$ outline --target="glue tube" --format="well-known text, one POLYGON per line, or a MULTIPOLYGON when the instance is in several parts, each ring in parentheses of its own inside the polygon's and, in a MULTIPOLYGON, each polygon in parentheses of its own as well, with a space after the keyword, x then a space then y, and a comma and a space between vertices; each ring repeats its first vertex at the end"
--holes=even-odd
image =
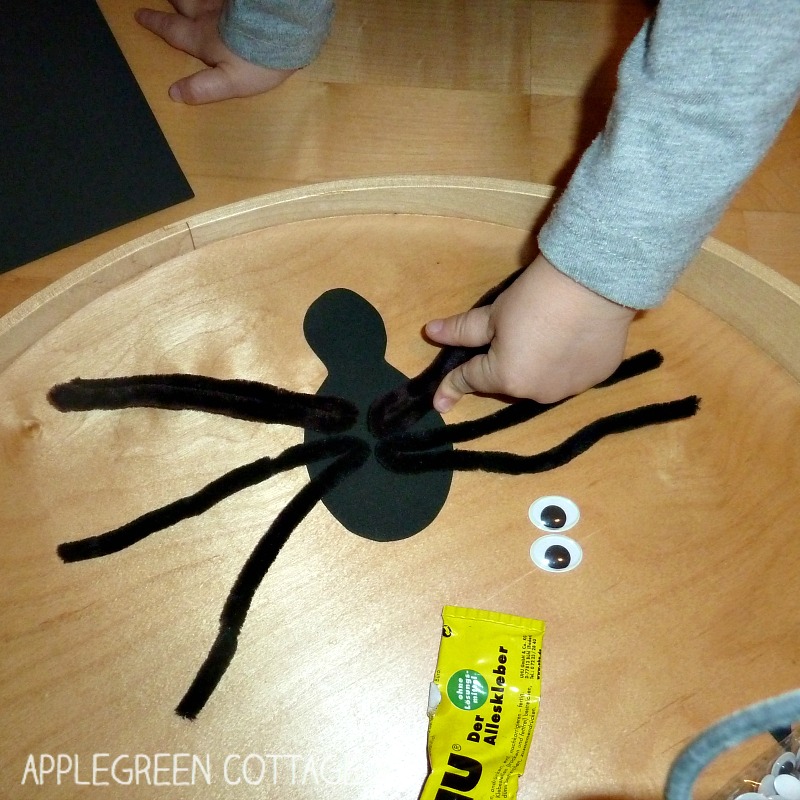
POLYGON ((489 611, 447 606, 443 610, 443 628, 437 665, 429 699, 428 753, 431 769, 418 800, 513 800, 516 796, 519 776, 523 773, 538 714, 541 684, 541 645, 545 626, 541 621, 489 611))

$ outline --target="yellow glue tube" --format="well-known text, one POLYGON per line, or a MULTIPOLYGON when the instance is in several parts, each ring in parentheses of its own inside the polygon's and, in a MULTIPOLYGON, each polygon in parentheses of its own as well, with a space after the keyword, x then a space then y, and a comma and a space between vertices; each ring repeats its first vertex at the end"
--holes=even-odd
POLYGON ((516 796, 519 776, 523 774, 538 713, 541 683, 541 646, 545 625, 540 621, 495 612, 447 606, 443 610, 443 628, 437 665, 429 701, 428 755, 431 770, 418 800, 513 800, 516 796))

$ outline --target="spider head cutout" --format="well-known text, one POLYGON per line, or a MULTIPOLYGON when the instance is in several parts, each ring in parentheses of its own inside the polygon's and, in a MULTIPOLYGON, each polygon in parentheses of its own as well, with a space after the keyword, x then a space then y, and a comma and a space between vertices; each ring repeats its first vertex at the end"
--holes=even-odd
MULTIPOLYGON (((568 462, 607 435, 693 416, 699 405, 696 396, 626 410, 594 421, 550 449, 531 455, 461 449, 453 446, 525 422, 561 403, 546 405, 529 400, 513 401, 487 417, 446 425, 430 404, 434 390, 446 373, 477 353, 477 349, 445 347, 427 369, 410 380, 385 361, 386 334, 380 315, 366 300, 350 290, 336 289, 325 293, 310 306, 303 323, 306 339, 329 372, 317 394, 306 394, 251 380, 226 380, 191 374, 141 375, 99 379, 78 379, 52 387, 47 398, 60 411, 116 410, 137 407, 215 413, 259 423, 291 425, 305 429, 305 440, 274 456, 265 456, 231 470, 193 493, 147 513, 112 530, 58 546, 58 553, 65 563, 109 556, 208 509, 225 498, 288 470, 305 465, 310 479, 276 515, 242 567, 222 609, 217 634, 207 656, 175 711, 181 716, 194 719, 208 701, 234 657, 240 633, 255 594, 285 542, 319 501, 352 533, 377 541, 401 540, 423 530, 434 520, 446 501, 454 471, 473 470, 519 475, 551 470, 568 462)), ((657 368, 663 359, 652 349, 629 358, 594 392, 657 368)), ((516 273, 482 297, 476 305, 489 304, 515 277, 516 273)))

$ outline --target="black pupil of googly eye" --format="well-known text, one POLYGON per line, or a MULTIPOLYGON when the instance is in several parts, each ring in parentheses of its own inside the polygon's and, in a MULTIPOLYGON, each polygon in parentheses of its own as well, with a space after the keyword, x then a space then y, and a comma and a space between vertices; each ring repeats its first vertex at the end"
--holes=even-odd
POLYGON ((792 774, 794 770, 794 761, 788 758, 781 763, 780 764, 778 770, 778 775, 792 774))
POLYGON ((571 559, 568 549, 562 545, 550 545, 545 551, 544 558, 547 564, 550 568, 555 570, 564 569, 569 566, 571 559))
POLYGON ((540 516, 541 521, 547 528, 556 529, 562 528, 567 523, 567 515, 564 509, 556 505, 549 505, 542 509, 540 516))

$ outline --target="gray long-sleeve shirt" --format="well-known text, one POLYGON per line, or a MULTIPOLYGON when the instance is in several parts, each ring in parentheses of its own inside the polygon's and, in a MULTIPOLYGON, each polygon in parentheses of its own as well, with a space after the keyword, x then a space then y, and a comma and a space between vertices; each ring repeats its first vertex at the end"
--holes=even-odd
POLYGON ((800 90, 800 0, 662 0, 656 14, 635 39, 622 60, 614 102, 604 130, 585 153, 566 190, 539 235, 541 252, 562 271, 605 297, 637 309, 659 304, 715 225, 735 193, 763 157, 797 101, 800 90))
MULTIPOLYGON (((800 96, 800 0, 661 0, 656 13, 637 36, 621 62, 617 92, 605 129, 589 148, 539 236, 541 251, 561 271, 607 298, 638 309, 659 305, 716 223, 730 200, 767 151, 800 96)), ((331 0, 227 0, 219 27, 224 41, 235 52, 256 63, 277 68, 299 67, 313 60, 327 36, 334 5, 331 0)))
POLYGON ((233 52, 251 62, 275 69, 291 69, 306 66, 317 56, 328 34, 333 14, 333 0, 226 0, 221 15, 219 27, 222 40, 233 52))

